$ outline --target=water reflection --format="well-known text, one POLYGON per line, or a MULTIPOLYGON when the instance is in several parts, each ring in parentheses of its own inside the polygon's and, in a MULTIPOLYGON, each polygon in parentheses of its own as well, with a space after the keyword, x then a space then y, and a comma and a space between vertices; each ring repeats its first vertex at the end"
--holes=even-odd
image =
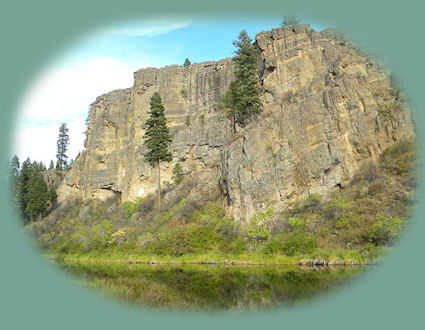
POLYGON ((288 306, 304 301, 318 294, 326 292, 333 288, 349 281, 364 271, 365 267, 311 268, 272 266, 233 266, 181 265, 177 266, 163 265, 148 265, 140 264, 136 265, 122 264, 84 263, 67 262, 61 265, 66 271, 77 275, 78 280, 108 296, 130 303, 148 307, 157 307, 169 309, 218 311, 229 310, 243 311, 288 306))

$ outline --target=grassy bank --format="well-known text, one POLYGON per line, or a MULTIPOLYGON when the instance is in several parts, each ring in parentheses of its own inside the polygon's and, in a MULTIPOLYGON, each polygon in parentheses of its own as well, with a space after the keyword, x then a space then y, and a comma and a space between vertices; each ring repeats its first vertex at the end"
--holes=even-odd
POLYGON ((211 264, 234 265, 349 265, 370 264, 378 262, 390 249, 385 248, 376 249, 374 255, 363 255, 357 250, 326 251, 320 252, 321 251, 306 255, 289 256, 283 255, 272 255, 244 254, 236 256, 232 255, 214 254, 198 254, 200 255, 186 254, 178 257, 174 256, 146 255, 121 253, 116 251, 95 251, 87 253, 53 253, 48 255, 49 258, 65 261, 104 263, 130 263, 179 265, 186 264, 211 264))

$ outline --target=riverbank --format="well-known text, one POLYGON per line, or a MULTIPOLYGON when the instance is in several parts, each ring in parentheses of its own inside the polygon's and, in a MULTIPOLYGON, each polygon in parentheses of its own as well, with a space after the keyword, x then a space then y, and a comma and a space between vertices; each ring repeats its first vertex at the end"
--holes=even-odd
POLYGON ((361 265, 376 264, 388 251, 388 249, 379 249, 371 255, 362 254, 359 250, 347 250, 327 252, 322 252, 306 255, 287 256, 283 255, 275 255, 269 256, 254 254, 243 254, 238 256, 230 255, 208 254, 197 255, 187 254, 179 257, 169 256, 146 255, 119 253, 115 251, 101 253, 97 252, 85 253, 52 253, 47 255, 51 259, 64 261, 96 263, 112 263, 135 264, 150 264, 154 265, 159 264, 179 265, 190 264, 225 265, 237 265, 241 266, 258 265, 265 265, 276 266, 280 265, 291 266, 299 265, 306 266, 361 265))

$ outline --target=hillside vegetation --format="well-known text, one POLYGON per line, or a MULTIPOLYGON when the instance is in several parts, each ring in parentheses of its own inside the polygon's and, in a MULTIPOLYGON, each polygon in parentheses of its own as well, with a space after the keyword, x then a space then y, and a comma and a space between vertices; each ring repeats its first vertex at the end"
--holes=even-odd
POLYGON ((350 184, 341 187, 325 197, 314 194, 285 212, 277 213, 270 209, 256 214, 253 218, 237 221, 226 216, 222 200, 214 200, 203 203, 189 198, 190 191, 197 183, 195 177, 187 176, 180 183, 170 184, 164 189, 163 208, 158 212, 155 195, 139 199, 135 202, 120 202, 118 197, 107 201, 89 200, 84 201, 76 199, 63 204, 44 219, 26 226, 41 247, 54 254, 70 254, 100 259, 141 260, 171 260, 176 259, 192 261, 257 260, 278 260, 288 262, 305 258, 344 259, 348 258, 358 260, 373 259, 382 248, 391 246, 407 224, 407 219, 412 206, 416 181, 415 164, 415 145, 409 141, 401 141, 386 149, 376 163, 365 162, 350 184))

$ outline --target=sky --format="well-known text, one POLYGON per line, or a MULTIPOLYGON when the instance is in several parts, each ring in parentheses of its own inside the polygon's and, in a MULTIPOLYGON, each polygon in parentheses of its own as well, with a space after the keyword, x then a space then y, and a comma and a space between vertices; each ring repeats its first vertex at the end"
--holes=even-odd
MULTIPOLYGON (((85 132, 86 128, 85 122, 88 115, 90 104, 94 102, 96 97, 116 89, 127 88, 133 86, 133 73, 141 68, 152 67, 158 68, 175 64, 182 65, 186 57, 193 63, 208 61, 215 61, 228 57, 233 57, 235 48, 232 43, 242 29, 246 30, 252 39, 261 31, 279 27, 282 17, 250 17, 210 19, 195 16, 158 18, 148 20, 144 19, 120 22, 106 26, 80 38, 78 42, 69 46, 65 52, 58 55, 32 82, 22 97, 18 111, 11 155, 16 154, 22 163, 28 156, 33 161, 41 161, 48 166, 51 160, 56 161, 56 145, 61 123, 66 123, 69 130, 70 143, 67 154, 69 160, 74 159, 84 147, 85 132)), ((312 25, 313 29, 320 30, 317 25, 312 25)))

